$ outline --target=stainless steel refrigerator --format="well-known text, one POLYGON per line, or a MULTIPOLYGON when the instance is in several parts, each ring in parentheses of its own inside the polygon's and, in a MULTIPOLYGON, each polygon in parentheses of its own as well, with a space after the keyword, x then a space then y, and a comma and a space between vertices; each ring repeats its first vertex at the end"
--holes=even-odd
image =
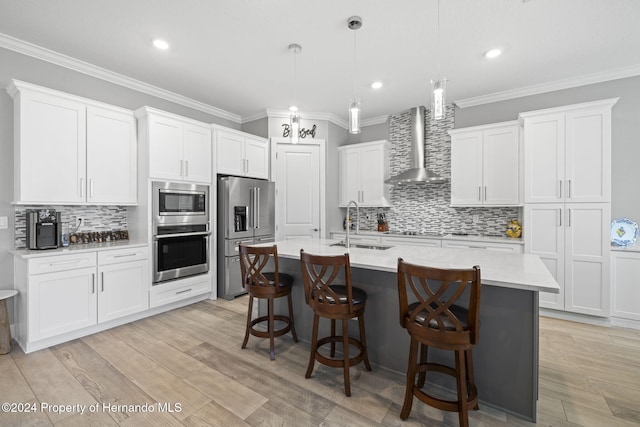
POLYGON ((247 244, 273 242, 275 238, 275 183, 267 181, 255 179, 227 176, 218 178, 217 189, 217 221, 218 239, 217 262, 218 271, 217 276, 218 297, 231 299, 246 292, 242 284, 240 270, 238 246, 240 242, 247 244))

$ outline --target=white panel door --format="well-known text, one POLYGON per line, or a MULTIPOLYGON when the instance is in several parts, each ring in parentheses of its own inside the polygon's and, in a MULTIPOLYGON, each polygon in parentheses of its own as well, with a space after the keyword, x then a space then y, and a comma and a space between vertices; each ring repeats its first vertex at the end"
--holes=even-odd
POLYGON ((29 276, 29 289, 31 293, 29 297, 29 340, 36 341, 97 324, 97 294, 96 271, 93 267, 60 272, 29 276))
POLYGON ((87 107, 87 202, 95 204, 135 204, 137 200, 137 159, 136 124, 134 114, 96 107, 87 107))
POLYGON ((98 296, 98 322, 104 322, 149 309, 149 262, 145 260, 123 263, 118 263, 99 267, 98 296))
POLYGON ((182 180, 183 158, 183 122, 174 119, 149 115, 149 125, 150 177, 178 180, 182 180))
POLYGON ((276 240, 305 237, 320 238, 320 232, 320 145, 293 144, 279 143, 276 149, 275 179, 276 187, 276 240))
POLYGON ((520 204, 520 171, 519 134, 518 125, 501 128, 485 130, 483 136, 483 196, 483 204, 501 206, 516 205, 520 204))
POLYGON ((568 202, 610 202, 611 151, 610 131, 610 107, 603 108, 575 111, 566 114, 566 189, 565 194, 568 202))
POLYGON ((565 261, 566 268, 565 275, 565 310, 580 313, 598 316, 608 316, 610 301, 609 288, 610 272, 610 208, 608 204, 588 203, 565 204, 565 246, 566 250, 565 261))
POLYGON ((541 292, 539 296, 539 302, 541 307, 564 310, 565 292, 565 273, 564 269, 565 261, 564 257, 565 251, 565 233, 563 215, 564 203, 554 204, 535 204, 525 205, 524 216, 524 230, 525 252, 539 256, 542 261, 558 283, 560 288, 560 293, 556 294, 541 292))
POLYGON ((468 206, 481 205, 483 202, 482 183, 483 165, 483 136, 482 131, 475 131, 451 136, 451 204, 468 206))
POLYGON ((565 196, 563 190, 564 185, 565 145, 565 115, 561 113, 529 118, 525 119, 524 126, 525 203, 550 203, 562 201, 565 196))
POLYGON ((207 127, 199 126, 189 123, 184 123, 184 142, 183 153, 184 157, 183 172, 183 178, 189 181, 210 183, 212 179, 211 168, 211 144, 211 130, 207 127))
POLYGON ((84 104, 48 95, 24 91, 21 96, 19 129, 20 137, 19 170, 15 170, 16 178, 16 200, 23 202, 62 204, 68 203, 75 204, 85 202, 86 194, 86 108, 84 104))

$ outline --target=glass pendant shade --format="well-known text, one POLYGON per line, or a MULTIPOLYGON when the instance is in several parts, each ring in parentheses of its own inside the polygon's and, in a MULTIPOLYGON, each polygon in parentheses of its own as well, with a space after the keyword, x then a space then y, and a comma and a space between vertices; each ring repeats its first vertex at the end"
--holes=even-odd
POLYGON ((291 143, 296 144, 299 142, 300 126, 300 117, 297 111, 292 111, 290 117, 290 137, 291 143))
POLYGON ((349 107, 349 134, 359 134, 361 131, 360 120, 361 122, 361 117, 360 99, 351 99, 349 107))
POLYGON ((439 79, 437 80, 431 80, 431 107, 432 119, 439 120, 445 118, 446 114, 445 101, 445 79, 439 79))

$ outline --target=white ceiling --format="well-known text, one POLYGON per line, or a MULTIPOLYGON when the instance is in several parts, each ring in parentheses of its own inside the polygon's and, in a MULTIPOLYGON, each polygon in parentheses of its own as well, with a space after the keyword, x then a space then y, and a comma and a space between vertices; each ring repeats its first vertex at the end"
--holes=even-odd
POLYGON ((459 101, 503 92, 516 93, 523 88, 537 87, 537 91, 607 78, 640 74, 640 0, 440 0, 440 56, 437 52, 437 0, 90 0, 0 0, 0 32, 230 112, 246 120, 269 109, 284 110, 295 101, 302 112, 332 113, 345 120, 348 101, 353 92, 353 31, 347 28, 347 18, 355 14, 363 17, 363 27, 357 31, 357 91, 362 100, 364 119, 372 119, 429 103, 428 81, 436 76, 439 61, 442 75, 448 79, 448 101, 459 101), (302 51, 297 57, 297 95, 294 100, 293 80, 294 56, 288 49, 290 42, 302 44, 302 51), (154 37, 163 37, 172 45, 168 51, 158 51, 149 44, 154 37), (504 55, 491 61, 483 57, 484 51, 501 46, 504 55), (376 91, 368 86, 375 80, 384 81, 384 87, 376 91))

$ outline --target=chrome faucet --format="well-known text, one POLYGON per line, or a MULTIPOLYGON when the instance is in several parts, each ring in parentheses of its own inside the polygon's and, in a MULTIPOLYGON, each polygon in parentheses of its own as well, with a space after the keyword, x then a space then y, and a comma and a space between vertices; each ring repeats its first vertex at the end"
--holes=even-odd
POLYGON ((345 247, 348 248, 350 247, 350 216, 349 214, 350 210, 350 206, 353 204, 356 208, 356 235, 359 234, 359 206, 354 200, 350 200, 347 204, 346 221, 347 226, 346 229, 346 236, 345 247))

